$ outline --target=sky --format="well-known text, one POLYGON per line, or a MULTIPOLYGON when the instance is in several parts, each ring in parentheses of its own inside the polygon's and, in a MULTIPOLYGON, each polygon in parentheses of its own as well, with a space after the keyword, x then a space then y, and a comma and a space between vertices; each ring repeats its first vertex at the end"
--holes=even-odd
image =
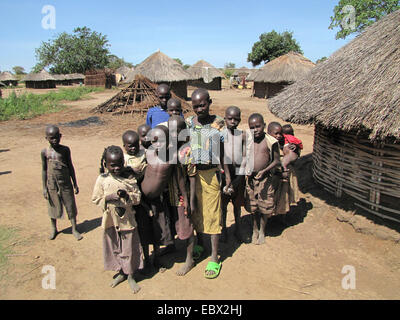
POLYGON ((11 71, 14 66, 21 66, 29 73, 36 63, 35 48, 40 47, 41 43, 53 39, 62 32, 72 33, 74 28, 86 26, 92 30, 107 36, 110 52, 136 65, 153 53, 159 50, 172 58, 180 58, 184 64, 193 64, 202 58, 216 67, 223 67, 225 63, 232 62, 238 67, 253 67, 247 60, 248 54, 261 34, 274 30, 278 32, 291 31, 307 58, 314 61, 324 56, 328 57, 352 39, 336 40, 335 35, 338 30, 329 30, 330 18, 333 14, 333 9, 339 0, 283 0, 279 1, 263 0, 209 0, 195 1, 157 0, 145 1, 61 0, 0 0, 0 71, 11 71), (49 11, 42 12, 43 8, 49 5, 55 9, 55 28, 43 28, 43 21, 48 22, 49 11))

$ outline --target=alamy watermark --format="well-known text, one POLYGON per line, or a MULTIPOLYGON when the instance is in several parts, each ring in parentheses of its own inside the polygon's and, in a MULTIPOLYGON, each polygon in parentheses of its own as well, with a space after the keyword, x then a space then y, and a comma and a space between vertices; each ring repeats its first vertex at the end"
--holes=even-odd
POLYGON ((355 30, 356 28, 356 9, 351 5, 347 5, 342 8, 341 13, 345 15, 344 16, 341 22, 342 29, 347 30, 355 30))
POLYGON ((44 16, 41 21, 41 25, 43 29, 47 30, 52 29, 56 29, 56 10, 54 6, 52 5, 44 5, 42 8, 41 12, 44 16))
POLYGON ((46 265, 42 267, 42 273, 45 274, 47 274, 43 277, 42 282, 42 288, 46 290, 50 289, 55 290, 56 288, 56 271, 54 266, 48 265, 46 265))
POLYGON ((356 271, 354 266, 350 265, 344 265, 341 271, 342 274, 346 274, 342 279, 342 280, 341 284, 343 289, 347 290, 352 289, 352 290, 356 289, 356 271))

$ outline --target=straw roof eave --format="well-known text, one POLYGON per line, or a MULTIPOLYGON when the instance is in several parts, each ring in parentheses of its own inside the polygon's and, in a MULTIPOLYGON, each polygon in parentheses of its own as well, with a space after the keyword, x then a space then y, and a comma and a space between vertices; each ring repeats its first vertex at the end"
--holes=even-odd
POLYGON ((393 137, 400 142, 400 68, 400 9, 380 20, 368 28, 359 36, 337 51, 325 62, 317 65, 304 79, 293 84, 287 88, 280 94, 269 101, 269 107, 272 113, 286 121, 301 124, 319 124, 329 128, 335 128, 345 131, 355 130, 360 131, 369 131, 369 139, 374 140, 384 140, 388 137, 393 137))
POLYGON ((44 70, 40 71, 42 72, 36 73, 31 73, 27 75, 23 78, 23 81, 54 81, 56 80, 54 77, 44 70))
POLYGON ((0 72, 0 81, 18 81, 18 80, 14 75, 9 72, 0 72))

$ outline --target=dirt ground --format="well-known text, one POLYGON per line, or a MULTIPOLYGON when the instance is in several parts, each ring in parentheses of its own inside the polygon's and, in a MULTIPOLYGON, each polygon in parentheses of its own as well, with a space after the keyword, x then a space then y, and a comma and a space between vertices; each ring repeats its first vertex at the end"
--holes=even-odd
MULTIPOLYGON (((229 239, 227 244, 221 244, 220 251, 223 266, 219 278, 212 280, 205 279, 203 274, 208 258, 201 261, 185 277, 178 277, 175 273, 184 261, 183 245, 177 240, 178 252, 164 257, 163 261, 169 268, 166 272, 153 274, 148 277, 140 277, 141 291, 135 295, 130 292, 127 281, 114 288, 108 287, 115 272, 103 271, 101 212, 90 200, 94 184, 98 174, 101 153, 104 147, 112 144, 121 145, 121 134, 128 129, 136 129, 138 125, 145 122, 145 117, 119 116, 92 114, 90 110, 117 92, 108 90, 104 92, 92 94, 92 99, 69 103, 69 108, 61 112, 42 116, 28 121, 10 121, 0 123, 0 191, 1 197, 0 224, 18 228, 18 239, 12 243, 15 256, 10 256, 6 275, 0 279, 0 299, 179 299, 203 299, 207 300, 224 299, 253 300, 268 299, 400 299, 400 261, 399 234, 392 229, 375 224, 366 219, 355 216, 351 205, 347 206, 340 200, 335 200, 313 184, 310 172, 313 137, 313 127, 294 125, 295 133, 303 142, 304 150, 298 165, 304 200, 299 210, 289 217, 290 226, 285 227, 273 219, 268 223, 266 244, 261 246, 244 243, 238 244, 233 238, 233 228, 229 228, 229 239), (58 222, 60 233, 54 241, 48 240, 50 223, 47 213, 47 207, 42 195, 40 150, 48 145, 43 135, 45 126, 50 123, 59 124, 63 136, 61 142, 70 147, 80 189, 77 199, 78 211, 78 226, 84 237, 79 243, 72 235, 69 221, 65 219, 58 222), (45 276, 41 268, 46 265, 54 266, 56 271, 56 289, 42 289, 42 280, 45 276), (353 266, 355 271, 355 289, 344 289, 341 282, 347 274, 341 272, 344 266, 353 266), (68 123, 94 116, 98 117, 98 121, 82 127, 71 127, 68 123)), ((213 100, 211 111, 222 116, 228 105, 237 105, 243 110, 241 128, 246 127, 248 116, 254 112, 263 113, 266 122, 277 120, 268 110, 266 100, 250 98, 251 90, 224 90, 210 92, 213 100)), ((249 217, 243 208, 242 217, 245 234, 249 231, 249 217)), ((228 225, 233 226, 234 222, 231 206, 229 206, 228 225)))

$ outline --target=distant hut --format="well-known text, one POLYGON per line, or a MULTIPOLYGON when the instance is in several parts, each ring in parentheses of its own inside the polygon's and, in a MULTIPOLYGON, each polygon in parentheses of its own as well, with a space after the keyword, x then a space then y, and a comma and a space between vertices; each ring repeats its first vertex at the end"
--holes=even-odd
POLYGON ((84 75, 80 73, 74 73, 70 74, 67 74, 68 81, 70 85, 79 84, 83 84, 85 79, 85 75, 84 75))
POLYGON ((260 98, 269 98, 279 93, 288 85, 292 84, 305 75, 312 69, 314 68, 315 64, 311 61, 300 54, 295 52, 290 52, 286 54, 274 59, 255 72, 251 74, 248 80, 250 81, 254 81, 253 92, 253 96, 260 98))
POLYGON ((126 79, 127 75, 133 68, 129 68, 129 67, 125 65, 120 67, 115 71, 115 72, 117 80, 117 83, 126 79))
POLYGON ((303 80, 292 85, 283 92, 269 101, 269 108, 277 116, 287 121, 300 124, 315 124, 315 131, 313 157, 313 175, 316 181, 328 191, 339 197, 346 193, 353 198, 357 206, 377 216, 395 221, 400 222, 400 85, 399 79, 400 53, 400 9, 382 18, 349 43, 337 51, 327 60, 319 64, 303 80))
POLYGON ((188 85, 201 88, 204 88, 208 90, 222 90, 222 78, 225 78, 224 74, 219 70, 204 60, 200 60, 186 70, 191 76, 195 80, 189 80, 188 85))
POLYGON ((70 84, 68 78, 66 74, 53 74, 52 76, 54 77, 56 82, 56 86, 61 86, 61 85, 65 86, 70 84))
POLYGON ((115 74, 111 69, 101 69, 99 70, 90 70, 86 71, 84 79, 84 82, 85 86, 93 86, 104 87, 109 89, 113 88, 111 87, 117 85, 116 81, 115 74))
POLYGON ((0 86, 8 87, 9 86, 17 86, 18 82, 18 80, 14 75, 9 72, 0 72, 0 84, 1 82, 0 86))
POLYGON ((56 87, 56 79, 46 71, 42 70, 41 72, 37 73, 31 73, 25 76, 22 81, 26 82, 25 83, 26 88, 41 89, 57 88, 56 87))
MULTIPOLYGON (((179 63, 163 53, 159 51, 154 53, 138 65, 132 73, 133 76, 141 74, 156 84, 164 83, 168 84, 173 92, 178 96, 184 99, 187 99, 187 81, 192 79, 191 75, 185 70, 183 68, 179 63)), ((128 81, 127 77, 126 81, 128 81)))

